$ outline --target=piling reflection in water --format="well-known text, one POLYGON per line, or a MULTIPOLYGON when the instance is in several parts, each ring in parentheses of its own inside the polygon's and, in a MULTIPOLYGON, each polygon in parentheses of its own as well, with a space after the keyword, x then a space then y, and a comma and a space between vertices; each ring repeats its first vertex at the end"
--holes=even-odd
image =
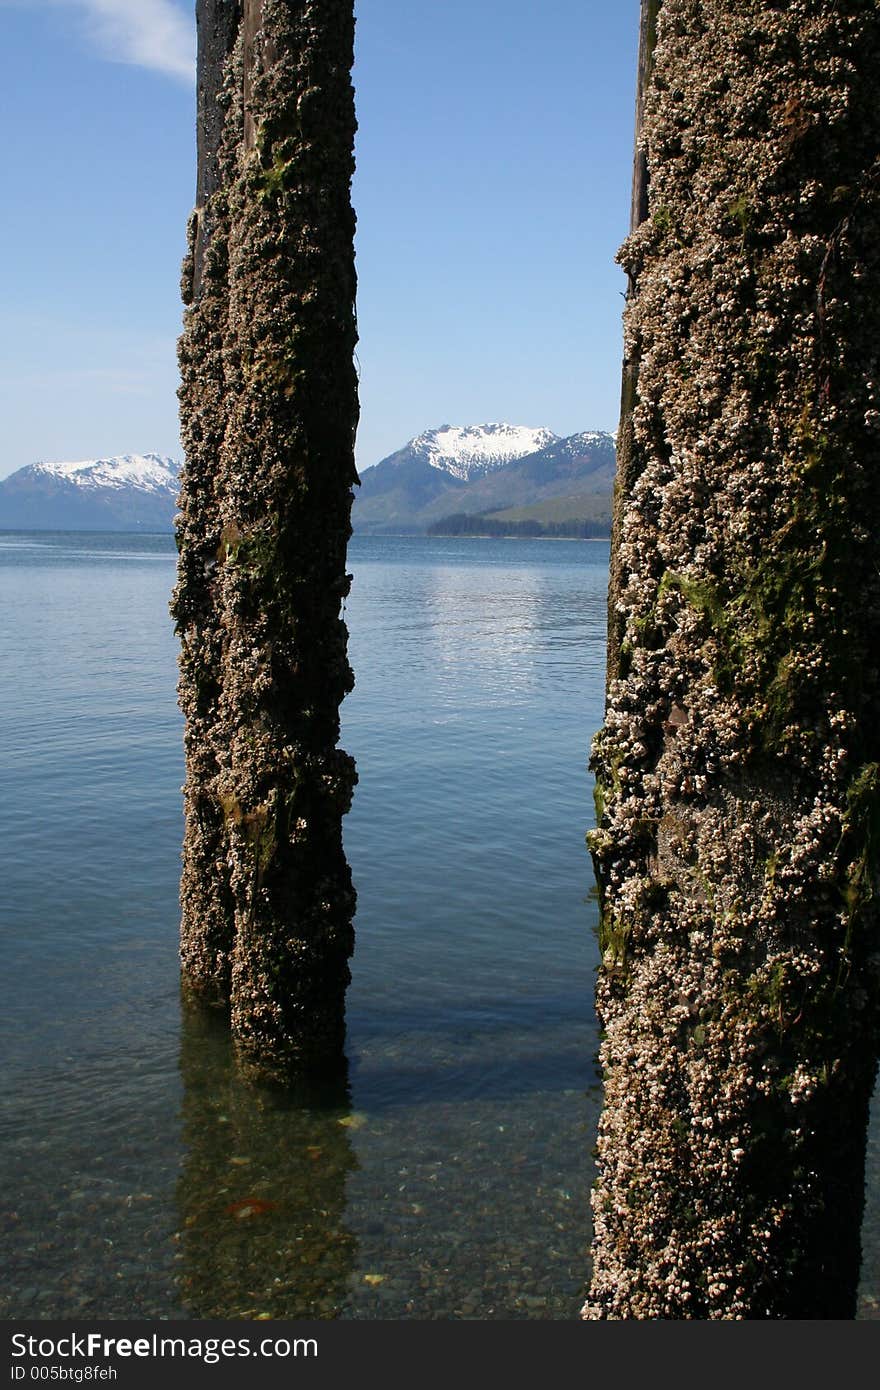
POLYGON ((332 1318, 337 1316, 355 1260, 358 1243, 345 1225, 346 1179, 357 1163, 349 1137, 352 1121, 346 1082, 329 1091, 298 1097, 248 1086, 236 1071, 226 1021, 182 1001, 180 1068, 184 1087, 182 1118, 185 1155, 177 1187, 179 1298, 188 1315, 198 1318, 332 1318))

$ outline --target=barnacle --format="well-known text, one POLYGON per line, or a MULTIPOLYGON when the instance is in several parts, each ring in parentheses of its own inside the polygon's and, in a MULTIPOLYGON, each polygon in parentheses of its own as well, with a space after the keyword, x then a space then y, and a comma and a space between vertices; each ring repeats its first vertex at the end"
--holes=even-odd
POLYGON ((600 826, 592 840, 608 949, 598 988, 605 1090, 594 1206, 594 1272, 588 1317, 851 1317, 855 1294, 865 1127, 877 1049, 880 856, 880 574, 875 557, 880 524, 880 465, 874 419, 880 314, 880 120, 871 91, 880 62, 880 13, 858 3, 661 0, 642 134, 649 170, 648 222, 621 253, 632 278, 624 321, 628 368, 612 587, 607 714, 593 753, 600 826))

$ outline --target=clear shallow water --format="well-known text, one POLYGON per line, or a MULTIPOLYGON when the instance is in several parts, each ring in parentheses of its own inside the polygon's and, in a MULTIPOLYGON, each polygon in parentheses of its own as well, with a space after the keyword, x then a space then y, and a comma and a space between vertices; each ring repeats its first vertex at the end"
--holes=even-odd
MULTIPOLYGON (((575 1317, 584 1289, 597 1087, 592 880, 582 838, 592 816, 586 752, 602 708, 607 547, 594 543, 356 538, 349 553, 355 581, 347 611, 357 686, 344 708, 343 745, 357 757, 360 781, 345 837, 360 900, 348 1015, 349 1089, 308 1111, 239 1084, 223 1027, 180 1008, 177 978, 177 883, 180 839, 181 723, 174 698, 176 645, 166 610, 176 562, 170 537, 0 535, 0 722, 5 782, 0 814, 6 873, 0 908, 8 982, 2 1021, 5 1084, 0 1099, 4 1234, 0 1316, 575 1317)), ((877 1240, 866 1241, 865 1315, 876 1315, 877 1240)), ((876 1144, 869 1190, 878 1190, 876 1144)))

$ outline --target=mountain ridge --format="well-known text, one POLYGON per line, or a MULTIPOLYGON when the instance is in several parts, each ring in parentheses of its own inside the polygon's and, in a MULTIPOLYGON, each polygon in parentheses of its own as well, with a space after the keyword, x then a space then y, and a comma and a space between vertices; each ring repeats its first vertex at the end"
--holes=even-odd
POLYGON ((149 453, 119 455, 81 461, 35 462, 20 469, 0 481, 0 528, 29 530, 172 531, 180 483, 178 463, 170 457, 149 453))
MULTIPOLYGON (((516 522, 538 520, 550 523, 591 520, 610 524, 611 494, 616 463, 614 437, 609 432, 592 430, 561 437, 548 428, 494 422, 480 425, 445 425, 425 431, 363 473, 353 501, 352 524, 360 534, 422 533, 446 517, 485 516, 516 522)), ((0 529, 44 530, 173 531, 180 481, 178 463, 166 456, 146 452, 79 461, 39 462, 29 464, 0 481, 0 529)))
POLYGON ((356 492, 352 515, 354 530, 361 533, 422 532, 442 518, 463 513, 486 515, 516 507, 526 507, 556 497, 586 494, 602 502, 590 509, 590 515, 610 518, 611 494, 616 463, 614 436, 606 431, 585 431, 561 438, 546 428, 495 426, 441 427, 417 437, 361 475, 361 488, 356 492), (542 438, 543 446, 463 477, 455 468, 428 461, 423 441, 430 435, 437 439, 453 431, 473 433, 492 429, 512 432, 523 442, 542 438))
POLYGON ((465 481, 502 467, 518 459, 535 452, 556 440, 557 436, 545 427, 536 428, 494 422, 481 425, 455 426, 446 424, 436 429, 426 430, 403 447, 416 455, 425 457, 430 466, 465 481))

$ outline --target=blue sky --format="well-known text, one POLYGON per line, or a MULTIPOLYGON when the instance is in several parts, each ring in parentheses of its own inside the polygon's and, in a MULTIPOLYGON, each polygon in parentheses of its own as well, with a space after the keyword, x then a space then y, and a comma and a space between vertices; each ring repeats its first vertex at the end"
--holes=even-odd
MULTIPOLYGON (((613 259, 628 219, 639 0, 384 0, 359 0, 355 78, 359 121, 356 182, 360 395, 359 466, 369 466, 427 427, 499 420, 550 428, 561 434, 617 426, 623 278, 613 259)), ((74 459, 153 450, 178 456, 175 342, 180 326, 179 267, 194 184, 193 4, 185 0, 0 0, 0 83, 4 136, 4 204, 0 227, 3 332, 0 336, 0 477, 36 459, 74 459)))

